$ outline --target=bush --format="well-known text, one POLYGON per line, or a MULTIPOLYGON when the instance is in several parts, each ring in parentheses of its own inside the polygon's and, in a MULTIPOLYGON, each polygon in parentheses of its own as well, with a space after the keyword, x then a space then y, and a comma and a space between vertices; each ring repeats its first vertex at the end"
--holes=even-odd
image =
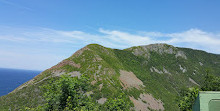
POLYGON ((220 91, 220 78, 216 76, 209 74, 207 70, 207 74, 206 74, 204 83, 201 88, 201 89, 193 87, 191 88, 186 89, 186 88, 181 89, 180 93, 179 93, 180 95, 178 99, 179 103, 178 105, 180 109, 180 110, 185 111, 191 111, 192 109, 192 105, 193 105, 195 101, 197 96, 198 96, 198 92, 201 90, 202 91, 220 91))
POLYGON ((179 102, 178 107, 179 105, 180 110, 185 111, 191 111, 192 109, 192 105, 194 104, 194 100, 195 102, 197 95, 198 97, 199 88, 196 88, 192 87, 194 88, 183 89, 181 90, 180 95, 179 102))
POLYGON ((49 84, 42 86, 43 91, 45 92, 44 94, 44 98, 46 102, 44 105, 36 107, 37 108, 25 108, 25 110, 30 111, 41 111, 43 110, 48 111, 59 110, 63 111, 82 110, 84 111, 89 110, 96 110, 96 108, 98 108, 95 104, 95 102, 92 102, 91 98, 86 95, 85 93, 87 90, 89 86, 89 83, 88 78, 83 75, 82 74, 80 78, 76 77, 72 77, 69 75, 62 75, 61 77, 57 79, 53 78, 49 83, 49 84))
POLYGON ((114 98, 110 98, 105 102, 104 107, 107 111, 129 111, 132 105, 132 103, 128 100, 126 99, 129 99, 125 97, 127 96, 123 93, 121 93, 118 97, 114 98))
POLYGON ((220 78, 215 76, 208 73, 207 74, 205 77, 205 80, 203 86, 201 88, 202 91, 220 91, 220 78))

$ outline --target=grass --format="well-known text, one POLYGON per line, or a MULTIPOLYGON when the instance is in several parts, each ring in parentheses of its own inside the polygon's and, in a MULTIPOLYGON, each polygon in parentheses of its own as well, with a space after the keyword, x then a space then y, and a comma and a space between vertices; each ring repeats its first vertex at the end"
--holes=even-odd
MULTIPOLYGON (((78 71, 82 74, 86 75, 90 78, 90 82, 94 80, 98 81, 88 90, 94 92, 91 95, 92 99, 95 101, 103 97, 108 98, 113 98, 117 96, 123 92, 128 96, 132 96, 137 99, 141 93, 149 93, 153 95, 156 99, 160 99, 164 104, 165 109, 168 111, 176 111, 178 108, 176 101, 176 98, 178 95, 179 90, 183 87, 190 87, 195 85, 189 81, 189 77, 191 78, 199 84, 203 84, 202 83, 204 79, 205 69, 210 69, 212 73, 219 76, 220 74, 220 55, 211 54, 201 51, 183 48, 175 48, 174 51, 180 50, 185 52, 187 59, 180 57, 175 57, 175 55, 166 53, 161 54, 156 51, 151 51, 143 53, 148 55, 151 58, 148 58, 144 55, 139 55, 137 56, 132 53, 134 50, 138 50, 143 51, 142 47, 139 46, 124 50, 106 48, 97 44, 92 44, 87 46, 88 50, 84 50, 80 56, 72 56, 68 59, 75 62, 81 66, 79 69, 68 65, 52 70, 59 70, 61 69, 67 72, 78 71), (120 70, 132 71, 143 83, 146 87, 139 90, 135 88, 131 88, 123 91, 123 87, 120 84, 119 75, 120 77, 120 70), (151 72, 150 68, 152 68, 152 66, 161 71, 165 68, 170 74, 164 73, 160 74, 156 72, 151 72), (184 73, 180 69, 179 65, 180 65, 188 70, 184 73), (201 66, 198 62, 201 62, 205 65, 201 66), (103 84, 101 91, 99 85, 103 84), (97 60, 97 58, 101 58, 103 60, 97 60), (194 75, 193 73, 196 69, 196 74, 194 75)), ((0 109, 8 110, 10 108, 16 110, 21 109, 26 106, 31 107, 35 107, 43 103, 44 101, 42 98, 42 93, 38 86, 45 84, 47 84, 47 80, 34 85, 31 85, 20 90, 14 93, 1 97, 0 98, 0 109)), ((35 78, 35 83, 51 75, 51 70, 46 70, 40 75, 35 78)), ((164 49, 173 48, 173 46, 165 45, 164 49)), ((145 101, 148 103, 150 101, 145 101)))

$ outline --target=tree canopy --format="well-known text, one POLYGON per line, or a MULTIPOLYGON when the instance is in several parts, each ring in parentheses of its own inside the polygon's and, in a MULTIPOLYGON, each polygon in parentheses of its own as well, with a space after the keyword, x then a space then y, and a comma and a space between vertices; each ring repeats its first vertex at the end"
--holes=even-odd
POLYGON ((54 78, 46 85, 42 86, 43 91, 45 92, 44 94, 44 98, 46 102, 43 106, 39 106, 35 108, 26 108, 26 110, 31 111, 82 111, 96 111, 102 109, 102 110, 113 111, 128 110, 131 108, 132 104, 123 92, 118 95, 117 97, 113 98, 108 98, 106 102, 102 105, 98 104, 95 100, 92 100, 90 96, 86 95, 86 91, 87 92, 90 85, 89 79, 86 76, 82 75, 78 78, 79 77, 72 77, 69 75, 65 74, 58 78, 54 78))
POLYGON ((191 111, 192 109, 192 107, 195 101, 199 91, 220 91, 220 77, 215 76, 211 74, 210 75, 208 71, 205 77, 204 83, 202 84, 201 88, 194 87, 190 88, 182 88, 179 94, 178 100, 179 102, 178 107, 179 105, 180 110, 185 111, 191 111))

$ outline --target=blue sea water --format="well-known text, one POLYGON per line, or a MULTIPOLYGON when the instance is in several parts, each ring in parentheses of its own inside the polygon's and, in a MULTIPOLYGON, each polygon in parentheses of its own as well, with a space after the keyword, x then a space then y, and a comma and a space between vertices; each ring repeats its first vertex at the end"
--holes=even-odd
POLYGON ((40 73, 41 71, 25 70, 16 69, 12 69, 0 68, 0 96, 6 95, 7 94, 12 91, 19 86, 24 83, 28 81, 40 73))

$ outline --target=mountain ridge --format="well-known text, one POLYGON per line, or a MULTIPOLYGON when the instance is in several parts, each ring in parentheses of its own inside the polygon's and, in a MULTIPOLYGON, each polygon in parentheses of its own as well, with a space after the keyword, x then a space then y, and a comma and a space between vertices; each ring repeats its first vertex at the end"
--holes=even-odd
POLYGON ((100 104, 101 103, 109 98, 115 97, 121 91, 126 93, 126 94, 134 104, 134 110, 168 110, 173 111, 178 109, 175 99, 178 95, 178 91, 183 87, 199 86, 203 81, 203 77, 205 74, 205 69, 207 68, 211 69, 214 74, 219 76, 220 72, 220 56, 215 54, 211 54, 203 51, 176 47, 166 44, 154 44, 141 46, 137 46, 121 50, 108 48, 102 46, 97 44, 90 44, 73 53, 73 55, 54 66, 46 70, 31 80, 18 87, 12 92, 10 94, 0 98, 0 103, 4 104, 0 108, 7 109, 9 108, 16 109, 22 108, 18 105, 24 106, 35 107, 44 103, 41 92, 39 86, 46 84, 48 79, 52 77, 58 77, 61 75, 66 73, 72 76, 80 76, 81 74, 85 74, 90 77, 91 87, 91 97, 100 104), (29 100, 21 100, 21 97, 29 98, 29 100), (12 101, 14 98, 18 98, 17 102, 12 101), (29 97, 25 96, 24 93, 31 96, 29 97), (6 104, 2 102, 6 100, 6 104), (32 100, 32 104, 28 103, 32 100), (9 105, 11 104, 15 104, 15 106, 9 105), (17 97, 21 95, 24 96, 17 97))

